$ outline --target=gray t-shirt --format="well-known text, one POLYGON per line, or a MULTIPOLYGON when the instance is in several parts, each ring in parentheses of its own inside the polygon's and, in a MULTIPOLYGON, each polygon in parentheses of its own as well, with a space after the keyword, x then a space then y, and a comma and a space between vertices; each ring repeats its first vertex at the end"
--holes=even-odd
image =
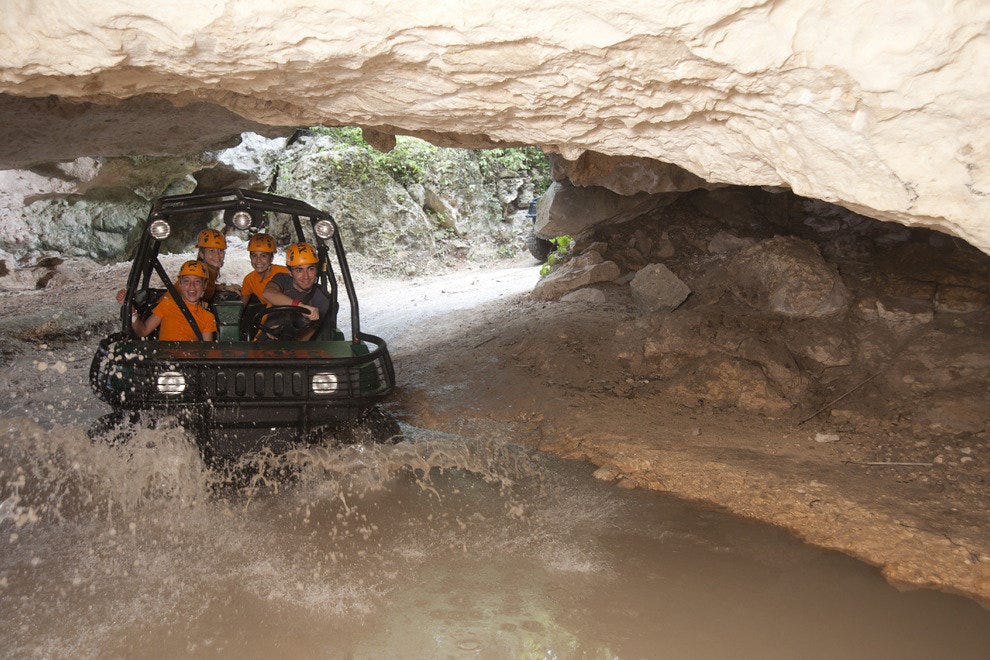
POLYGON ((311 297, 307 300, 310 292, 305 292, 300 290, 295 287, 290 274, 286 273, 278 273, 269 281, 275 285, 285 294, 306 304, 316 307, 319 311, 321 320, 326 318, 329 312, 331 303, 330 298, 323 286, 319 284, 314 284, 311 297))

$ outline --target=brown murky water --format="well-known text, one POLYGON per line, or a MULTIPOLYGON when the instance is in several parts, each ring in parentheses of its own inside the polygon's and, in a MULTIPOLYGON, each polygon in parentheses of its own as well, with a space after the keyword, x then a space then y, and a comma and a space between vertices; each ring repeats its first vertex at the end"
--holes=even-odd
POLYGON ((590 478, 591 467, 542 457, 501 441, 475 442, 408 429, 410 440, 390 447, 301 450, 265 465, 291 465, 291 477, 259 479, 248 489, 217 488, 180 430, 143 430, 128 450, 91 444, 79 427, 46 430, 22 418, 0 418, 0 653, 5 656, 84 656, 573 657, 734 657, 784 658, 805 657, 985 658, 990 645, 990 613, 968 600, 926 591, 899 593, 869 567, 839 555, 803 545, 781 531, 653 493, 623 491, 590 478))

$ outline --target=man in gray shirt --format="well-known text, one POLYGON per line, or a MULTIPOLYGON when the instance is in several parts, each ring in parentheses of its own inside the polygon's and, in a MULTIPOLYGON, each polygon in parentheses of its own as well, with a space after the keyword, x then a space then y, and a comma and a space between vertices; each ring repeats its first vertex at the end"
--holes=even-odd
POLYGON ((307 243, 296 243, 287 248, 286 264, 290 272, 276 274, 265 287, 264 296, 271 305, 297 306, 307 311, 304 315, 295 316, 295 319, 308 321, 295 329, 302 331, 294 339, 303 340, 309 339, 319 326, 320 319, 326 319, 331 311, 331 300, 325 289, 317 284, 318 274, 317 265, 319 260, 316 250, 307 243))

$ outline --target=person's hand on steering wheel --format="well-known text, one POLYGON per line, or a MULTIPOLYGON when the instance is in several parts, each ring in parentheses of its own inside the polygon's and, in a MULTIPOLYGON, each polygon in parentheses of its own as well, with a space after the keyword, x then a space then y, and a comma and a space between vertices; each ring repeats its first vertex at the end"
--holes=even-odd
POLYGON ((267 308, 263 307, 250 311, 246 318, 249 336, 273 340, 286 339, 285 334, 298 334, 314 325, 313 319, 319 319, 319 309, 300 303, 296 305, 274 305, 267 308), (282 320, 276 320, 284 314, 294 315, 297 320, 307 320, 303 325, 298 327, 290 321, 282 320))
POLYGON ((318 321, 320 317, 320 313, 318 308, 314 306, 308 305, 300 302, 297 306, 298 307, 306 310, 305 317, 312 323, 318 321))

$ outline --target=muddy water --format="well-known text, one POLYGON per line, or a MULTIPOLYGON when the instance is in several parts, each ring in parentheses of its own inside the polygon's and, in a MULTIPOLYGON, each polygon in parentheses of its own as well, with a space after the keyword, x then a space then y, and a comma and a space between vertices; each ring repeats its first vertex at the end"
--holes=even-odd
POLYGON ((21 417, 0 419, 0 653, 5 656, 187 655, 377 657, 983 657, 990 646, 990 613, 963 599, 925 591, 900 593, 884 583, 875 570, 842 556, 802 545, 780 531, 652 493, 623 491, 590 478, 591 467, 536 455, 499 440, 471 441, 407 429, 410 440, 391 447, 314 449, 258 459, 260 472, 241 471, 236 486, 217 484, 179 429, 140 430, 128 449, 90 444, 81 428, 45 429, 21 417))

